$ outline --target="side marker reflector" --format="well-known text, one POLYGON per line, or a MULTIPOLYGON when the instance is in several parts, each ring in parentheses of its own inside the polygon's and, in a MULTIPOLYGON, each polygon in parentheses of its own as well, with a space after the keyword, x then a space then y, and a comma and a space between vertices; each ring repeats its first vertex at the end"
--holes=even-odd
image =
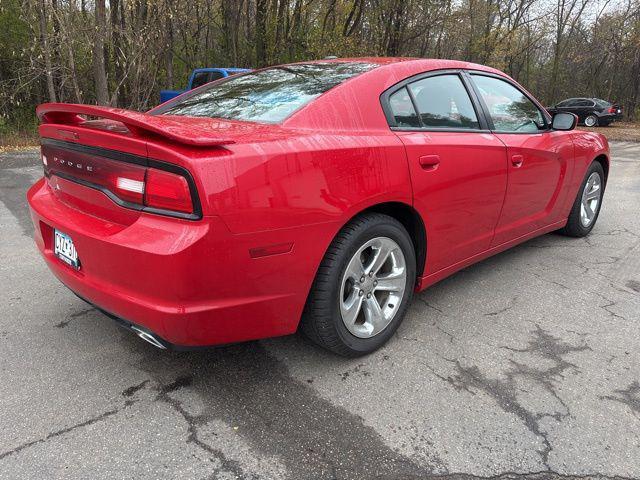
POLYGON ((293 247, 293 241, 288 243, 283 243, 264 246, 252 248, 249 251, 251 258, 257 258, 274 255, 288 253, 292 251, 293 247))

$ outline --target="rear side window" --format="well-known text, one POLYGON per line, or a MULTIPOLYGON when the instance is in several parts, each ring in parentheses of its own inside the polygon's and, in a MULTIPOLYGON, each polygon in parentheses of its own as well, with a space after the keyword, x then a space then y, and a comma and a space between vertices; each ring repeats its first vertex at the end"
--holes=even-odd
POLYGON ((377 64, 362 62, 330 62, 328 63, 317 63, 285 65, 231 77, 209 85, 198 91, 171 102, 152 113, 156 114, 206 117, 272 123, 280 123, 297 110, 327 91, 350 78, 375 68, 377 64))
POLYGON ((469 96, 459 76, 454 74, 429 77, 411 83, 408 87, 415 101, 422 125, 426 128, 450 128, 479 129, 479 124, 476 114, 469 96))
POLYGON ((536 132, 545 127, 545 121, 541 112, 535 104, 517 88, 505 81, 492 77, 477 75, 473 75, 473 80, 488 109, 495 130, 503 132, 516 132, 521 133, 536 132))
POLYGON ((420 127, 421 125, 412 101, 406 88, 402 88, 394 93, 389 97, 389 105, 397 127, 420 127))

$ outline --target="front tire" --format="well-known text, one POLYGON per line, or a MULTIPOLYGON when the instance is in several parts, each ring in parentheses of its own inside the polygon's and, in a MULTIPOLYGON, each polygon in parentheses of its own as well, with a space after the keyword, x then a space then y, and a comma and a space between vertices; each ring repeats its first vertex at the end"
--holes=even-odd
POLYGON ((310 291, 301 322, 301 332, 316 344, 337 354, 349 357, 356 357, 373 352, 389 340, 402 321, 412 297, 416 276, 416 261, 414 245, 404 226, 392 217, 377 213, 368 213, 355 218, 340 231, 329 247, 321 263, 310 291))
POLYGON ((561 234, 574 237, 583 237, 589 234, 593 228, 597 220, 601 208, 605 183, 604 171, 602 165, 595 160, 590 166, 581 185, 568 218, 568 221, 565 227, 558 232, 561 234))
POLYGON ((585 126, 590 127, 594 127, 598 126, 598 117, 595 115, 591 114, 586 117, 584 121, 585 126))

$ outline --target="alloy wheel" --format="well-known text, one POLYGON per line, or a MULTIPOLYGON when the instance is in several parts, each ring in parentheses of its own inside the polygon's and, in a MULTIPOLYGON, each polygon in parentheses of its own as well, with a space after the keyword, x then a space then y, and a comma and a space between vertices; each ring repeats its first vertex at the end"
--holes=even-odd
POLYGON ((387 237, 377 237, 370 240, 358 249, 349 262, 342 279, 340 293, 340 310, 343 322, 350 333, 359 338, 370 338, 382 332, 391 322, 399 309, 405 294, 407 275, 406 261, 401 248, 395 241, 387 237))
POLYGON ((600 175, 598 172, 593 172, 588 178, 582 193, 580 212, 580 220, 583 227, 589 227, 595 218, 600 204, 602 193, 602 183, 600 175))
POLYGON ((597 122, 596 117, 593 116, 593 115, 589 115, 591 116, 586 117, 585 122, 585 126, 591 127, 595 126, 597 122))

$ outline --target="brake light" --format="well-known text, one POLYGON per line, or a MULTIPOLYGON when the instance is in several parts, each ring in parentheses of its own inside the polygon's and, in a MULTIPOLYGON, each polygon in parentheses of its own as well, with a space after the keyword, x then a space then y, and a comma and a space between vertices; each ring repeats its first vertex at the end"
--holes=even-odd
POLYGON ((610 107, 608 110, 608 113, 616 113, 617 111, 618 110, 614 107, 610 107))
POLYGON ((193 207, 189 185, 185 177, 170 172, 149 168, 147 171, 146 182, 144 194, 144 204, 149 207, 189 213, 193 213, 193 207))
MULTIPOLYGON (((54 175, 100 190, 116 203, 128 208, 143 210, 147 209, 160 214, 196 214, 192 197, 191 187, 185 175, 162 169, 162 165, 156 164, 152 167, 146 165, 111 159, 83 152, 67 150, 43 145, 41 156, 46 177, 54 175)), ((172 170, 180 171, 179 167, 167 166, 172 170)))

